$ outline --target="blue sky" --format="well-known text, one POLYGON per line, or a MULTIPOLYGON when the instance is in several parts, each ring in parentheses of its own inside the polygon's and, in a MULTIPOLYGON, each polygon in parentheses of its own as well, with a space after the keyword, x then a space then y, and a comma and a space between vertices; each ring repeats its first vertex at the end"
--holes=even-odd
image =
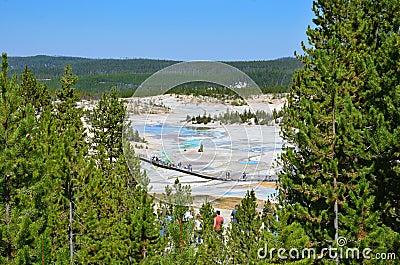
POLYGON ((40 54, 74 56, 97 58, 144 58, 190 60, 216 60, 221 61, 244 60, 261 60, 292 56, 295 50, 301 52, 300 43, 307 40, 305 33, 307 26, 312 23, 313 14, 311 10, 312 1, 296 0, 155 0, 128 1, 116 0, 112 1, 70 0, 36 0, 0 0, 1 33, 0 52, 7 52, 9 56, 27 56, 40 54))

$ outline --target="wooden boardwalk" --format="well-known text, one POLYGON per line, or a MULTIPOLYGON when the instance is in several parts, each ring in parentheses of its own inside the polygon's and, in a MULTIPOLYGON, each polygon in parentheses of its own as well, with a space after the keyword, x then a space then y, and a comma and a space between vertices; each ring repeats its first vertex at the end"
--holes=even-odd
POLYGON ((228 178, 228 179, 220 177, 217 177, 186 169, 182 168, 174 167, 169 166, 162 163, 159 163, 153 160, 147 158, 143 156, 139 156, 140 160, 151 164, 158 167, 164 168, 170 170, 172 170, 186 174, 191 175, 210 180, 229 181, 257 181, 276 182, 277 180, 277 176, 272 176, 268 178, 265 176, 257 176, 257 178, 253 178, 255 177, 251 175, 248 175, 246 179, 240 178, 228 178))

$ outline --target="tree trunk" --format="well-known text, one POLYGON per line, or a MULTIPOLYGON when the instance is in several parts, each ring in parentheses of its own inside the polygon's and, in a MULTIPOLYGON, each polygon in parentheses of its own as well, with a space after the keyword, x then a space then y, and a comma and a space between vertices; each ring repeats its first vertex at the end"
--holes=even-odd
MULTIPOLYGON (((7 229, 9 232, 10 216, 10 192, 9 185, 10 175, 6 175, 5 178, 5 184, 4 182, 5 188, 5 192, 4 196, 5 200, 5 207, 6 223, 7 229)), ((8 261, 11 257, 11 246, 10 239, 11 238, 7 237, 6 242, 6 253, 7 259, 8 261)))
MULTIPOLYGON (((335 156, 335 138, 336 134, 335 125, 335 98, 336 92, 334 89, 332 96, 332 149, 333 159, 335 156)), ((338 204, 337 197, 336 193, 333 195, 335 196, 334 209, 334 231, 335 229, 334 242, 338 243, 337 242, 338 238, 338 204)), ((335 192, 336 191, 337 189, 337 179, 335 174, 333 182, 335 192)), ((339 264, 338 254, 337 256, 336 254, 336 264, 339 264)))
POLYGON ((183 242, 182 241, 183 234, 182 227, 182 220, 180 219, 178 219, 178 222, 180 230, 180 238, 179 243, 180 249, 180 253, 182 253, 183 242))
MULTIPOLYGON (((72 192, 72 187, 70 187, 69 194, 69 240, 70 258, 70 263, 73 264, 73 257, 74 253, 73 244, 73 229, 72 225, 73 221, 73 211, 72 192)), ((71 184, 70 186, 72 186, 71 184)))

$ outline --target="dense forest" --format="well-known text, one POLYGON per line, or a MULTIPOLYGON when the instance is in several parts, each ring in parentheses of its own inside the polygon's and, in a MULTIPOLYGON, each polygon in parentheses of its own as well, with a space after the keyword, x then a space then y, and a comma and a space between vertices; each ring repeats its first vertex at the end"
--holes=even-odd
MULTIPOLYGON (((46 84, 50 88, 59 89, 60 85, 58 81, 63 72, 63 68, 67 64, 71 66, 79 77, 76 88, 86 95, 98 97, 102 92, 107 91, 112 87, 116 87, 121 96, 131 96, 136 88, 147 78, 152 74, 166 67, 179 62, 180 61, 174 61, 143 59, 94 59, 70 57, 59 57, 38 55, 31 57, 9 57, 10 74, 17 73, 22 73, 27 65, 39 81, 46 84)), ((276 60, 264 61, 230 62, 225 63, 235 67, 249 75, 260 87, 265 92, 275 92, 273 93, 287 92, 293 75, 294 71, 300 68, 302 64, 294 58, 284 58, 276 60)), ((195 87, 204 87, 204 84, 196 84, 195 87)))
POLYGON ((315 27, 307 29, 309 45, 303 45, 304 55, 296 56, 303 66, 294 75, 280 123, 281 135, 285 144, 278 162, 282 169, 278 175, 277 200, 272 202, 265 197, 262 212, 257 211, 257 199, 253 190, 248 190, 238 205, 230 226, 224 227, 211 203, 202 204, 198 216, 194 217, 189 206, 193 201, 190 187, 176 180, 172 186, 167 186, 159 201, 150 193, 149 180, 140 168, 140 160, 134 155, 132 140, 141 140, 131 127, 124 124, 126 109, 115 88, 101 94, 95 107, 89 112, 79 107, 80 95, 76 88, 78 79, 68 62, 58 80, 60 87, 52 97, 47 86, 34 73, 21 65, 22 73, 14 75, 5 52, 2 56, 0 79, 0 264, 280 264, 399 264, 400 252, 400 43, 399 1, 365 1, 316 0, 313 5, 315 27))

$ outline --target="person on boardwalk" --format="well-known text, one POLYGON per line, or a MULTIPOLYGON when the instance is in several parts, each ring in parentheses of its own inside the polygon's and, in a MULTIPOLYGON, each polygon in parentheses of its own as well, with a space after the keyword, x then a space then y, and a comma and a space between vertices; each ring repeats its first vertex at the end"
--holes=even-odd
POLYGON ((232 222, 236 224, 238 223, 238 221, 236 217, 236 214, 238 209, 238 205, 235 205, 235 208, 232 210, 231 217, 232 222))
POLYGON ((245 180, 247 177, 246 173, 244 171, 242 176, 243 180, 245 180))
POLYGON ((222 230, 222 224, 224 223, 224 219, 221 215, 219 210, 217 210, 216 213, 216 215, 214 219, 214 227, 215 231, 220 232, 218 233, 222 232, 223 228, 222 230))

